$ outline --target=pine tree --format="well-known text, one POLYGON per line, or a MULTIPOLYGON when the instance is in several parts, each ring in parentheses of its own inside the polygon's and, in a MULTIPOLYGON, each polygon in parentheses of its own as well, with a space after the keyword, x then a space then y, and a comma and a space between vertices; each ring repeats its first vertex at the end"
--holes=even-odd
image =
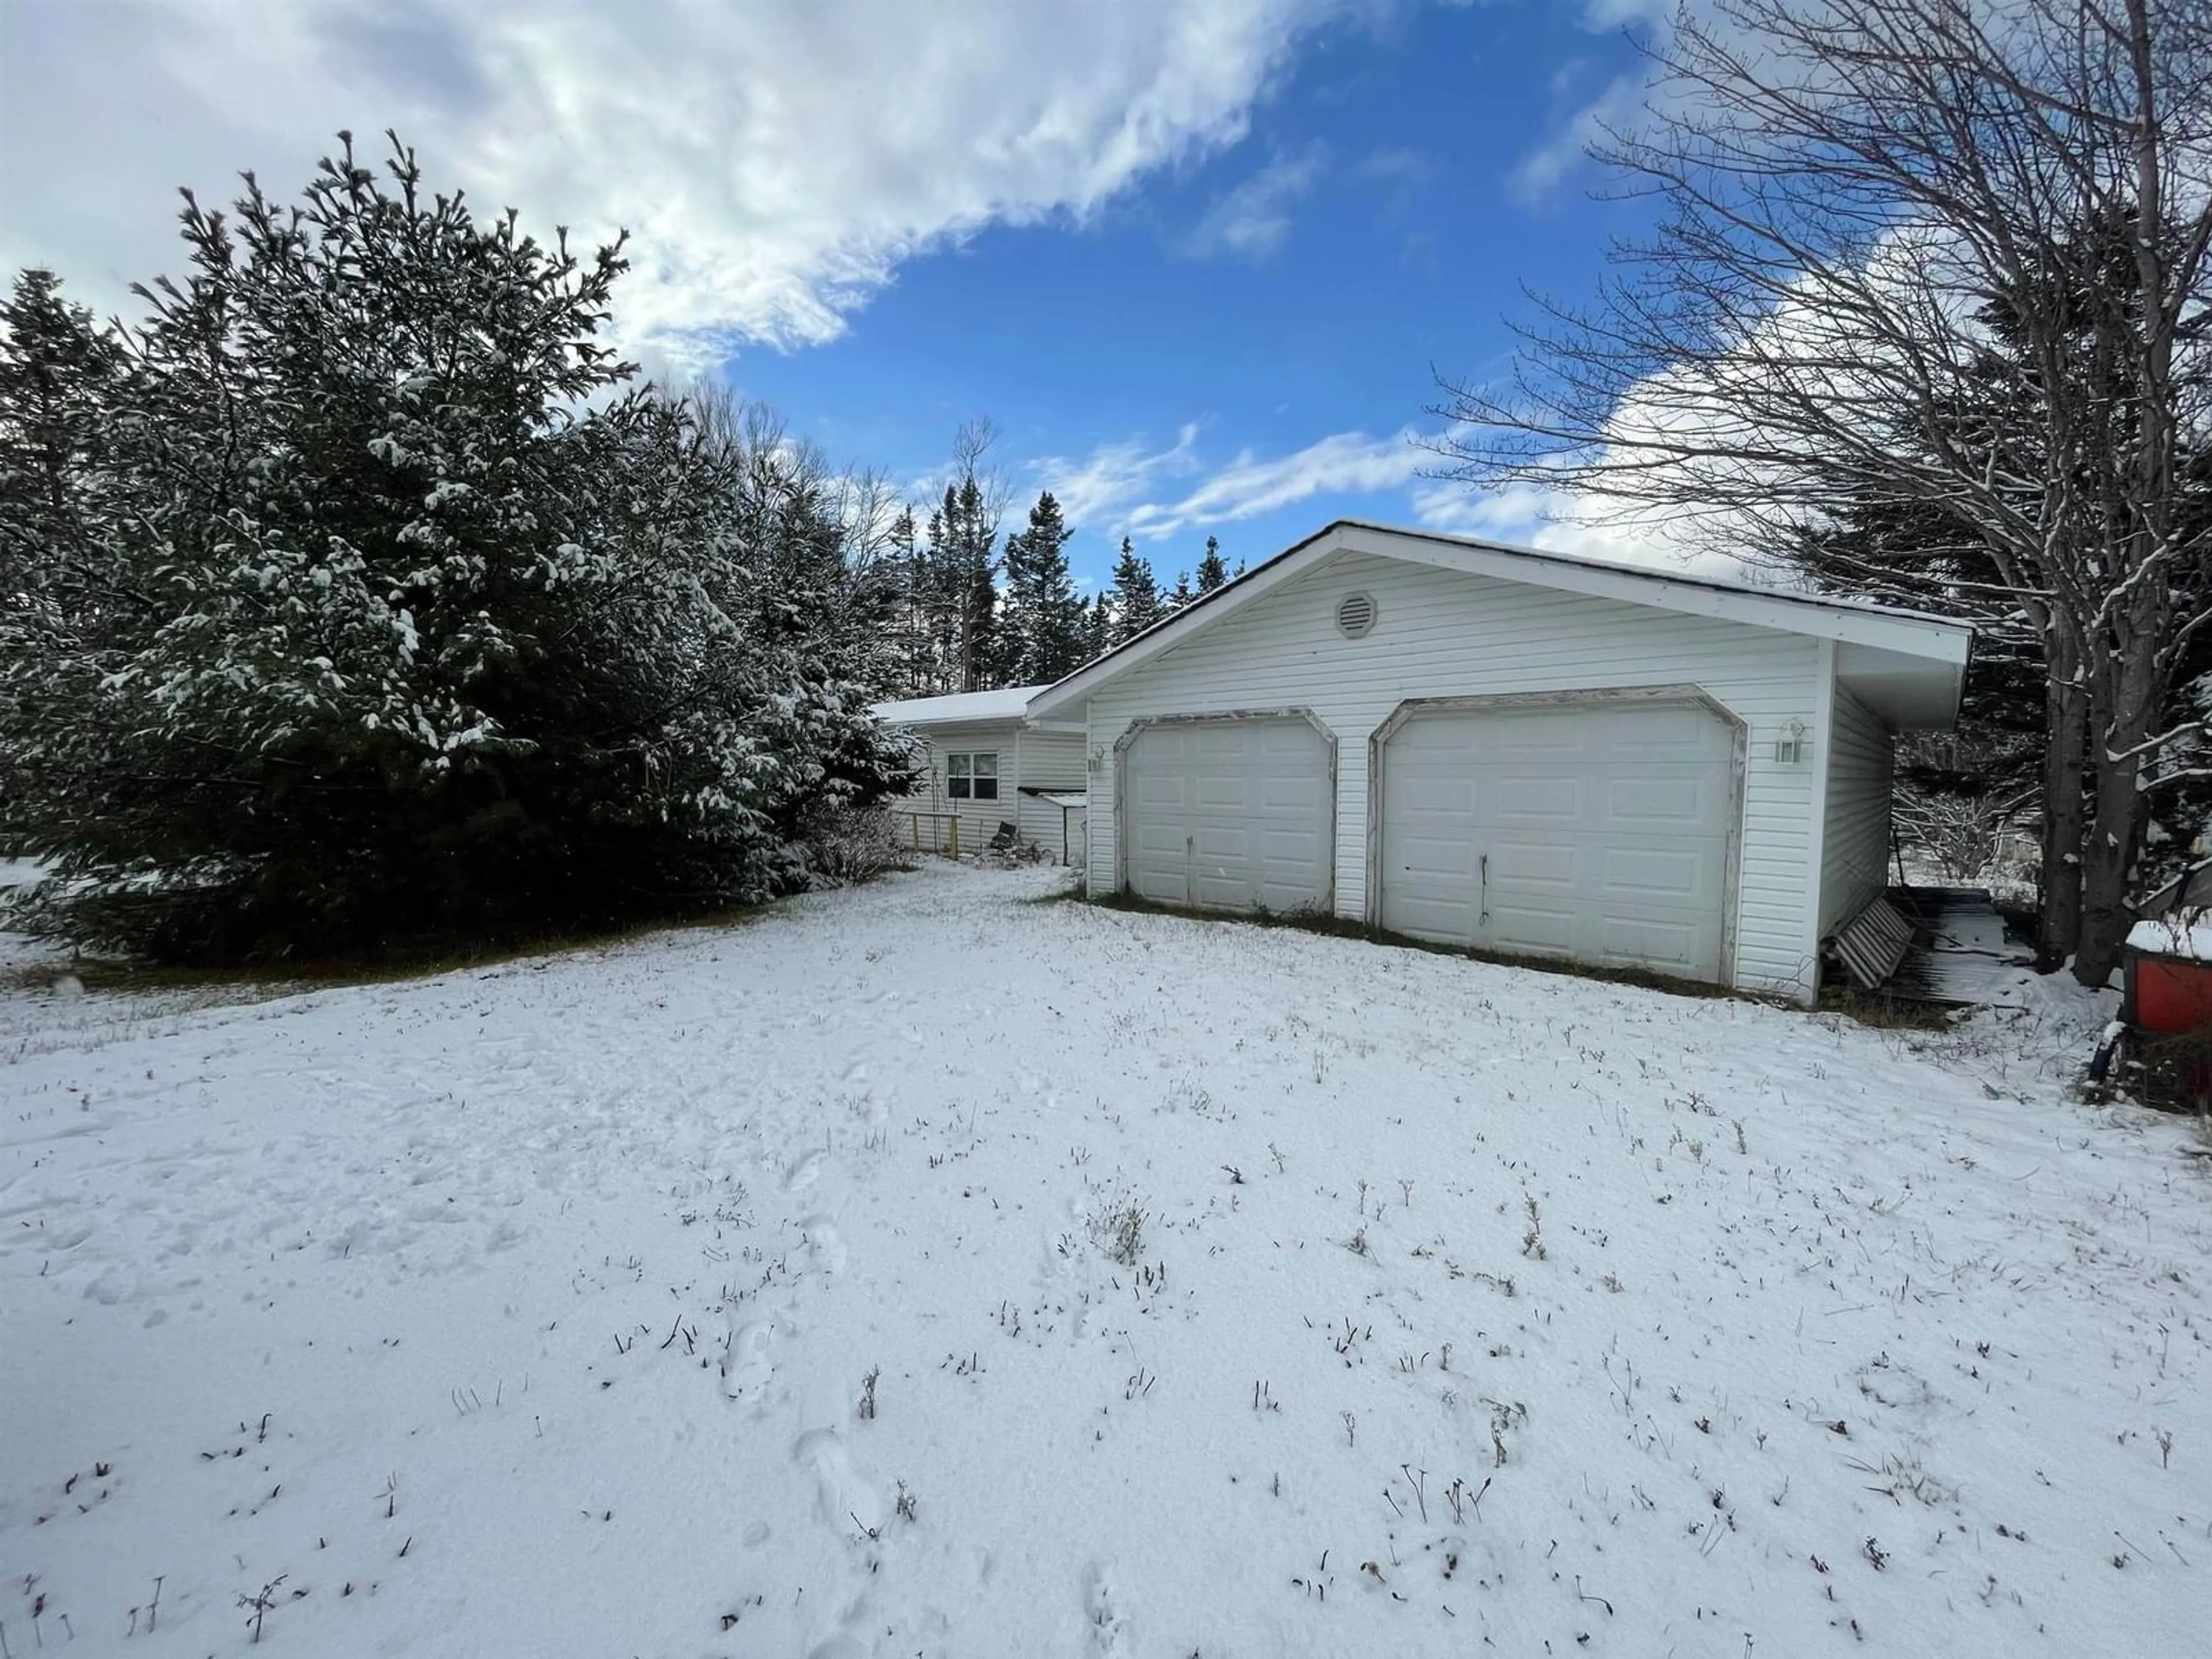
POLYGON ((1162 596, 1149 563, 1135 552, 1131 539, 1124 536, 1113 574, 1113 641, 1115 645, 1134 637, 1159 620, 1164 612, 1162 596))
POLYGON ((1006 550, 1006 587, 1000 651, 1005 684, 1049 684, 1077 668, 1091 654, 1083 603, 1076 592, 1066 550, 1071 535, 1055 498, 1045 490, 1030 513, 1026 529, 1008 538, 1006 550))
POLYGON ((1002 647, 1000 640, 999 558, 996 548, 996 514, 983 482, 972 471, 948 487, 930 526, 930 553, 949 636, 948 690, 974 691, 1000 684, 1002 647))
POLYGON ((1205 553, 1198 565, 1196 574, 1196 592, 1200 597, 1212 592, 1226 584, 1230 576, 1219 552, 1217 538, 1208 535, 1205 553))
POLYGON ((414 155, 395 142, 388 182, 356 160, 349 141, 289 210, 252 184, 229 216, 186 202, 187 276, 138 291, 150 314, 88 348, 88 325, 21 283, 0 372, 0 548, 46 546, 64 519, 80 556, 46 564, 96 573, 94 602, 59 606, 46 574, 0 612, 0 734, 15 830, 58 866, 40 925, 75 939, 183 958, 320 955, 532 935, 753 899, 808 880, 823 814, 876 800, 911 776, 909 754, 872 720, 887 611, 832 490, 716 427, 711 410, 625 388, 632 369, 596 341, 624 262, 618 244, 586 258, 521 235, 513 213, 480 223, 460 197, 426 194, 414 155), (55 441, 38 362, 75 397, 68 442, 55 441), (31 489, 39 453, 58 457, 64 501, 31 489), (66 628, 26 627, 37 614, 67 615, 66 628))
MULTIPOLYGON (((105 422, 122 385, 122 350, 84 308, 64 300, 54 273, 33 269, 20 273, 0 313, 0 660, 18 665, 74 664, 80 672, 97 674, 106 660, 101 644, 146 604, 124 584, 105 544, 115 503, 105 486, 105 422)), ((0 743, 0 851, 17 839, 27 781, 14 745, 0 743)), ((19 699, 45 696, 45 687, 27 675, 0 671, 0 696, 18 701, 0 709, 0 728, 21 729, 29 714, 19 699)))
POLYGON ((932 574, 911 505, 902 506, 890 530, 888 557, 896 592, 896 688, 900 696, 912 697, 931 695, 939 689, 932 574))
POLYGON ((1093 596, 1089 609, 1085 633, 1085 661, 1094 659, 1111 649, 1117 641, 1115 618, 1107 592, 1100 592, 1093 596))
POLYGON ((1178 573, 1175 586, 1164 596, 1164 606, 1170 614, 1188 605, 1197 596, 1192 588, 1190 574, 1187 571, 1178 573))

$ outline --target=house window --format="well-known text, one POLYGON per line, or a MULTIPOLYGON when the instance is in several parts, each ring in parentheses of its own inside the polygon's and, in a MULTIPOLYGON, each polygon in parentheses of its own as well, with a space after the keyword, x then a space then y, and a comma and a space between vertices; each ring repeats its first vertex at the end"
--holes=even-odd
POLYGON ((947 753, 945 759, 945 775, 948 796, 957 799, 995 800, 998 797, 998 783, 995 752, 987 751, 947 753))

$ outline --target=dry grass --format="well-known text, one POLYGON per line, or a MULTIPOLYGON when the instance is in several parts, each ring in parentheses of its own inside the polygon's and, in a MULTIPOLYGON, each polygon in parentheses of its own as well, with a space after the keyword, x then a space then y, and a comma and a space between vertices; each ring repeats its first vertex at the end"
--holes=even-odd
POLYGON ((1849 986, 1822 990, 1819 1006, 1822 1011, 1838 1013, 1860 1024, 1879 1030, 1934 1031, 1948 1029, 1953 1011, 1932 1004, 1893 996, 1879 991, 1867 992, 1849 986))
MULTIPOLYGON (((1101 907, 1133 914, 1164 916, 1188 921, 1290 930, 1457 958, 1708 1000, 1728 1000, 1772 1005, 1774 999, 1644 969, 1601 966, 1425 940, 1311 909, 1288 911, 1218 912, 1183 909, 1156 903, 1122 891, 1092 900, 1101 907)), ((1036 902, 1054 902, 1078 895, 1055 894, 1036 902)))
POLYGON ((759 906, 726 909, 690 917, 540 935, 475 947, 448 944, 423 947, 400 947, 382 957, 360 955, 221 966, 160 963, 113 957, 82 955, 0 965, 0 992, 45 992, 63 976, 74 977, 87 993, 121 995, 160 995, 201 992, 218 994, 216 1000, 259 1000, 312 989, 401 982, 538 957, 611 948, 656 934, 742 926, 785 901, 776 900, 759 906))

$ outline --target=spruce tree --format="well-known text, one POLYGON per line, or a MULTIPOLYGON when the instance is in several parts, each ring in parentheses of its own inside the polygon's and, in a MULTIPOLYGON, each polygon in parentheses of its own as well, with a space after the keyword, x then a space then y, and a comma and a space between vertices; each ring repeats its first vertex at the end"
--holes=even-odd
POLYGON ((1108 594, 1102 592, 1094 595, 1089 608, 1085 633, 1085 659, 1086 662, 1103 655, 1116 644, 1115 621, 1108 594))
POLYGON ((1187 571, 1178 573, 1175 586, 1165 597, 1164 603, 1167 611, 1171 614, 1188 605, 1197 596, 1192 588, 1190 574, 1187 571))
POLYGON ((995 520, 981 483, 972 472, 948 487, 932 526, 933 556, 941 568, 941 585, 951 623, 951 690, 975 691, 1001 684, 1003 647, 1000 641, 995 520))
MULTIPOLYGON (((105 483, 106 428, 123 388, 124 355, 118 343, 95 325, 88 310, 64 300, 54 273, 33 269, 20 273, 0 313, 0 729, 26 732, 33 709, 22 704, 47 696, 47 672, 27 673, 34 664, 51 672, 67 662, 94 673, 106 659, 102 644, 145 607, 143 599, 125 583, 107 551, 106 532, 119 502, 105 483)), ((29 777, 21 769, 28 756, 16 745, 0 742, 0 854, 10 849, 21 833, 29 777)))
POLYGON ((1113 574, 1113 643, 1117 644, 1134 637, 1158 621, 1164 615, 1162 596, 1149 563, 1135 552, 1131 539, 1125 535, 1113 574))
POLYGON ((1091 653, 1083 603, 1076 592, 1066 553, 1070 532, 1055 497, 1045 490, 1030 513, 1025 530, 1008 538, 1006 552, 1006 589, 1001 648, 1006 684, 1045 684, 1056 680, 1081 665, 1091 653))
POLYGON ((1230 575, 1220 555, 1217 538, 1210 534, 1206 541, 1206 550, 1196 569, 1196 592, 1200 597, 1212 592, 1226 584, 1230 575))
POLYGON ((542 934, 757 898, 807 881, 821 813, 875 800, 910 777, 910 756, 873 722, 882 614, 835 574, 854 540, 824 495, 712 430, 705 410, 626 387, 632 370, 598 340, 623 261, 618 243, 587 258, 524 236, 513 213, 480 222, 460 197, 427 193, 413 155, 395 142, 386 179, 356 159, 349 140, 289 209, 248 181, 232 215, 185 204, 186 276, 137 290, 149 314, 89 346, 81 315, 57 329, 51 290, 19 283, 0 379, 0 548, 74 546, 46 570, 93 572, 97 591, 82 603, 45 574, 0 614, 0 753, 9 757, 10 817, 30 850, 58 860, 40 925, 80 940, 195 960, 338 954, 542 934), (41 386, 60 376, 79 434, 60 442, 41 386), (62 457, 41 499, 20 456, 62 457))

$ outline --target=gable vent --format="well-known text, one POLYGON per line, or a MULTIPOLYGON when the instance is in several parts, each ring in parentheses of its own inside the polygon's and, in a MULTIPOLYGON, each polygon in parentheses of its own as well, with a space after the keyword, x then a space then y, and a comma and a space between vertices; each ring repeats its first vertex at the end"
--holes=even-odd
POLYGON ((1359 639, 1372 630, 1376 617, 1376 607, 1372 597, 1363 592, 1346 595, 1340 602, 1336 611, 1336 623, 1340 632, 1349 638, 1359 639))

